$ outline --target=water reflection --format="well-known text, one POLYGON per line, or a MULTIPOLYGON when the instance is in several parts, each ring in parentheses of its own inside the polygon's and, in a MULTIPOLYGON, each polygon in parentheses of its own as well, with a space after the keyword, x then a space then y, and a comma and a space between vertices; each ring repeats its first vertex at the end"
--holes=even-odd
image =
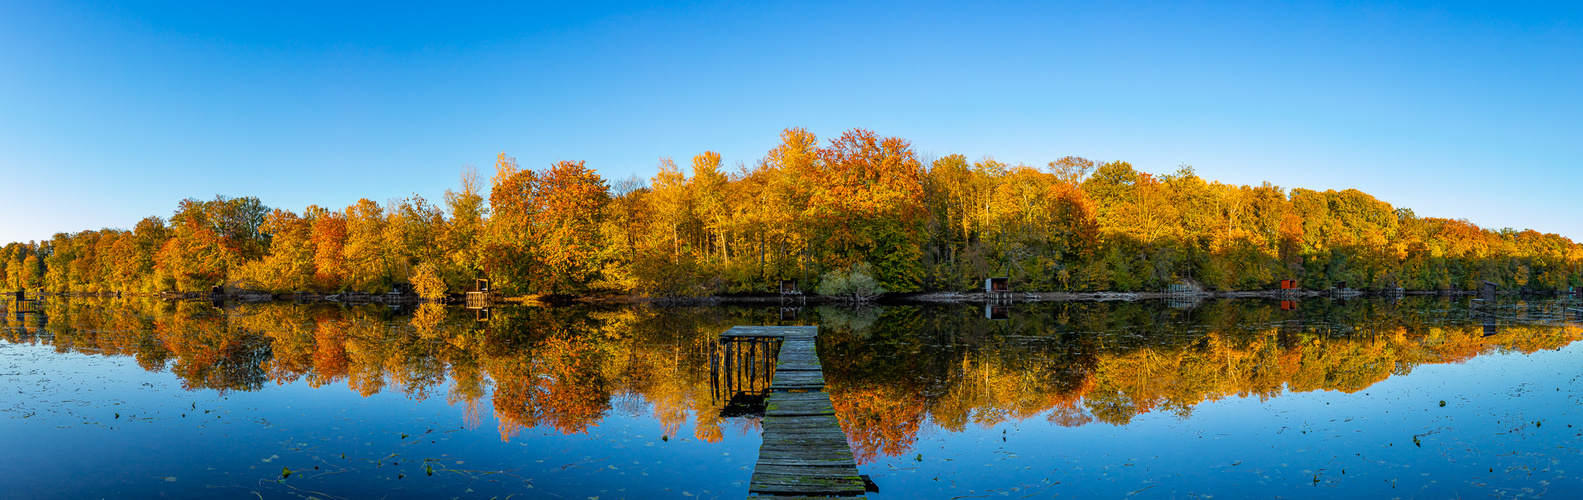
POLYGON ((732 336, 722 337, 718 342, 710 343, 710 383, 711 395, 715 404, 722 407, 721 418, 755 417, 762 418, 765 411, 765 401, 769 394, 777 357, 782 343, 782 339, 753 336, 732 336))
POLYGON ((856 452, 865 461, 910 453, 921 429, 931 425, 949 431, 1033 418, 1068 427, 1096 423, 1125 425, 1141 414, 1165 411, 1187 419, 1198 404, 1234 396, 1266 399, 1290 392, 1325 391, 1356 392, 1422 365, 1463 362, 1481 354, 1560 348, 1583 337, 1583 327, 1567 319, 1566 303, 1511 303, 1494 315, 1473 314, 1453 301, 1413 297, 1397 301, 1305 302, 1300 311, 1285 310, 1276 302, 1223 300, 1184 310, 1143 303, 1074 303, 1021 305, 1006 322, 982 318, 975 307, 891 307, 853 315, 849 311, 820 310, 829 331, 819 339, 830 391, 856 452))
POLYGON ((820 349, 832 400, 861 462, 912 453, 920 432, 932 428, 955 432, 1015 420, 1042 420, 1058 426, 1125 425, 1141 414, 1160 411, 1188 418, 1198 404, 1234 396, 1275 397, 1287 391, 1358 391, 1422 365, 1465 361, 1482 354, 1559 348, 1581 338, 1577 305, 1563 302, 1510 302, 1478 313, 1446 299, 1409 297, 1397 300, 1304 301, 1299 308, 1282 302, 1221 300, 1186 305, 1114 302, 848 308, 808 307, 787 316, 782 308, 503 307, 481 317, 474 311, 426 304, 404 314, 379 306, 342 306, 275 303, 223 305, 131 299, 49 299, 34 313, 6 315, 0 331, 7 342, 51 344, 57 351, 133 357, 144 370, 171 372, 187 390, 256 391, 304 379, 312 388, 340 384, 363 396, 395 391, 415 400, 443 397, 477 427, 482 407, 492 408, 501 439, 510 440, 531 428, 583 433, 623 402, 642 401, 670 436, 690 422, 696 438, 717 443, 726 427, 755 429, 753 400, 767 383, 773 345, 722 345, 719 334, 736 324, 821 324, 820 349))

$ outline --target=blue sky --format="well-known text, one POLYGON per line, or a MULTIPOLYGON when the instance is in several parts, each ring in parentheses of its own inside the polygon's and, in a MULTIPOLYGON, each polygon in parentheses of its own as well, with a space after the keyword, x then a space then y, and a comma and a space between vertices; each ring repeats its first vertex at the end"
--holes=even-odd
POLYGON ((182 197, 257 196, 273 208, 344 207, 363 197, 383 201, 416 193, 436 202, 468 163, 486 175, 502 150, 535 169, 559 159, 585 160, 608 179, 652 175, 660 156, 685 160, 708 149, 750 165, 776 144, 780 129, 801 125, 826 139, 855 126, 909 139, 923 156, 958 154, 1040 166, 1064 155, 1128 161, 1143 171, 1170 172, 1187 163, 1208 180, 1318 189, 1357 188, 1426 216, 1465 218, 1487 227, 1531 228, 1583 240, 1578 194, 1583 174, 1583 6, 1533 3, 1191 2, 1000 3, 854 2, 675 3, 577 2, 569 6, 365 4, 320 1, 258 3, 0 3, 0 215, 0 242, 49 238, 55 232, 130 226, 147 215, 169 216, 182 197))

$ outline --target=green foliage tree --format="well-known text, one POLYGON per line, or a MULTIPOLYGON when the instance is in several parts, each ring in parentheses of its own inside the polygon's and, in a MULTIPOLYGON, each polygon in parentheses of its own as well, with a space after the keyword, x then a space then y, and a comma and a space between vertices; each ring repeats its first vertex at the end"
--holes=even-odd
POLYGON ((885 289, 873 275, 873 267, 865 262, 859 262, 848 269, 842 270, 833 270, 822 275, 816 292, 821 295, 853 302, 864 302, 871 301, 886 293, 885 289))

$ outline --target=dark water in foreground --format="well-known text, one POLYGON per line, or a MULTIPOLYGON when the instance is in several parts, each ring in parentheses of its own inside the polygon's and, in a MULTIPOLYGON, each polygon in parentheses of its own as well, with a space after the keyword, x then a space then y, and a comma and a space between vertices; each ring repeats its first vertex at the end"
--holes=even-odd
POLYGON ((1583 305, 1560 300, 1506 301, 1490 314, 1470 312, 1461 301, 1412 297, 1400 300, 1304 301, 1295 312, 1266 301, 1029 304, 1013 306, 1005 320, 987 320, 982 306, 896 306, 866 309, 805 308, 791 321, 766 308, 496 308, 485 322, 468 309, 357 307, 84 299, 48 301, 40 314, 4 314, 0 337, 0 498, 738 498, 744 496, 760 441, 755 417, 721 417, 725 399, 709 366, 716 335, 735 325, 818 324, 828 390, 861 466, 882 490, 870 498, 1043 498, 1447 497, 1583 498, 1583 305))

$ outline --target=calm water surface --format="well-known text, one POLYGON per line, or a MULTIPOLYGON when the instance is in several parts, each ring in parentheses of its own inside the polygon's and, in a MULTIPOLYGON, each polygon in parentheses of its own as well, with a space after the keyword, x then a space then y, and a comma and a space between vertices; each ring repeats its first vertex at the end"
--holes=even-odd
POLYGON ((38 313, 5 312, 0 335, 0 498, 736 498, 744 496, 760 442, 758 418, 732 409, 710 360, 718 334, 735 325, 816 324, 830 394, 861 465, 881 489, 870 498, 1044 498, 1449 497, 1583 498, 1583 342, 1583 304, 1552 300, 1506 300, 1492 311, 1474 312, 1459 300, 1411 297, 1401 300, 1303 301, 1294 312, 1267 301, 1023 304, 994 321, 978 305, 803 308, 792 321, 767 308, 495 308, 487 318, 459 308, 164 302, 144 300, 53 299, 38 313))

